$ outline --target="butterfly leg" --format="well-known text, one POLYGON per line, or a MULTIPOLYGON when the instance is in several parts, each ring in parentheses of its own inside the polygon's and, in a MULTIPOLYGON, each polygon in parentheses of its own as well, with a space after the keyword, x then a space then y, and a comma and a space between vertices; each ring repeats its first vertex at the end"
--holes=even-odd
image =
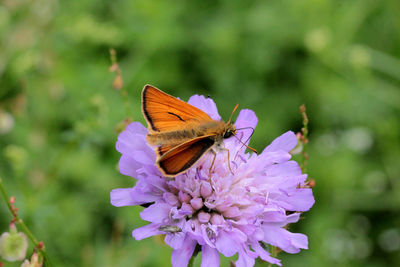
POLYGON ((210 149, 210 152, 212 152, 214 156, 210 167, 209 170, 209 177, 211 177, 212 169, 212 168, 214 165, 214 164, 217 154, 213 149, 210 149))
POLYGON ((234 174, 231 168, 230 163, 230 153, 229 149, 225 148, 220 148, 223 150, 227 151, 228 155, 228 167, 231 173, 234 174))

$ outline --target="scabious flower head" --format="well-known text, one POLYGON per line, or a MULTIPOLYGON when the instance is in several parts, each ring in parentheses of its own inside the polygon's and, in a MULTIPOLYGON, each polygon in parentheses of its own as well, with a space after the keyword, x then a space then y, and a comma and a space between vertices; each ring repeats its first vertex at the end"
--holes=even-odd
MULTIPOLYGON (((228 162, 228 153, 224 150, 218 152, 210 175, 209 170, 214 156, 210 153, 204 155, 192 168, 171 180, 164 177, 155 165, 156 157, 153 147, 149 146, 146 141, 147 130, 141 123, 133 122, 118 137, 116 148, 122 155, 118 165, 121 173, 137 179, 136 185, 132 188, 115 189, 111 191, 111 203, 115 206, 143 205, 148 206, 139 215, 150 224, 134 230, 132 234, 137 241, 154 235, 165 234, 165 242, 173 248, 171 262, 174 267, 186 267, 197 246, 202 252, 202 267, 220 266, 220 253, 229 258, 238 253, 237 267, 253 266, 257 257, 274 264, 281 265, 279 260, 272 257, 264 248, 264 244, 270 244, 290 253, 297 253, 302 249, 308 249, 308 241, 306 235, 288 232, 286 225, 299 221, 300 213, 309 210, 314 203, 312 191, 305 183, 307 175, 303 174, 298 164, 291 160, 290 151, 297 145, 296 135, 290 131, 285 133, 276 139, 258 155, 246 153, 243 144, 233 137, 224 140, 224 147, 229 150, 231 171, 228 162)), ((257 118, 252 110, 241 110, 235 124, 236 128, 249 128, 238 131, 237 136, 240 140, 246 141, 257 124, 257 118)), ((193 95, 188 103, 201 109, 216 120, 220 120, 215 103, 209 98, 193 95)))

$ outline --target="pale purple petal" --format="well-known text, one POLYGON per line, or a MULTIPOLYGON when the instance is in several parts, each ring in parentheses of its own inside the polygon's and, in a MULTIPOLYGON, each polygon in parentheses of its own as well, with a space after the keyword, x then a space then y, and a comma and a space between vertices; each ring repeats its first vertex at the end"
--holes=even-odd
POLYGON ((110 193, 111 204, 114 206, 119 207, 126 206, 137 205, 137 204, 131 197, 132 188, 122 188, 120 189, 113 189, 110 193))
POLYGON ((284 150, 288 152, 294 148, 297 144, 297 140, 296 136, 292 131, 288 131, 277 138, 268 146, 264 149, 263 153, 266 152, 270 152, 280 150, 284 150))
POLYGON ((252 245, 252 247, 257 254, 259 255, 262 260, 267 261, 273 264, 278 264, 276 265, 282 266, 281 262, 278 259, 271 257, 269 253, 264 249, 263 249, 259 243, 260 242, 253 242, 252 245))
POLYGON ((140 188, 140 184, 137 184, 132 190, 130 196, 133 201, 134 201, 135 205, 140 205, 158 201, 161 199, 161 193, 157 192, 154 189, 153 193, 151 190, 142 191, 142 188, 140 188))
POLYGON ((132 122, 134 123, 129 124, 125 130, 118 136, 118 140, 116 144, 116 150, 123 154, 125 153, 129 153, 134 149, 141 149, 145 150, 149 149, 149 147, 145 139, 146 133, 147 135, 147 130, 141 123, 137 122, 132 122))
POLYGON ((309 188, 299 188, 292 194, 286 197, 282 196, 280 201, 279 202, 281 206, 287 210, 294 211, 307 211, 314 205, 315 201, 312 192, 313 191, 309 188))
POLYGON ((175 250, 181 248, 184 242, 186 235, 187 234, 182 232, 179 232, 175 233, 167 234, 165 237, 165 242, 175 250))
POLYGON ((286 216, 285 212, 281 210, 276 210, 278 211, 267 211, 263 214, 261 218, 262 218, 264 222, 270 222, 270 223, 274 222, 279 223, 286 220, 286 216))
POLYGON ((215 102, 210 98, 206 98, 202 95, 194 95, 189 99, 188 103, 200 109, 208 114, 212 119, 217 120, 221 120, 221 118, 218 112, 215 102))
POLYGON ((134 155, 134 156, 136 160, 137 161, 143 165, 153 165, 155 161, 156 157, 154 153, 148 153, 147 151, 135 150, 133 151, 131 151, 130 155, 134 155))
POLYGON ((289 235, 290 234, 292 239, 292 243, 294 247, 304 249, 308 249, 308 239, 306 235, 299 233, 290 233, 289 231, 289 235))
POLYGON ((165 203, 156 203, 145 209, 140 213, 141 219, 149 221, 155 223, 161 223, 166 222, 165 220, 167 219, 170 213, 171 207, 169 204, 165 203))
MULTIPOLYGON (((281 215, 276 215, 279 213, 271 212, 270 213, 266 213, 264 217, 263 218, 265 223, 263 224, 267 226, 279 227, 283 227, 287 225, 287 224, 294 223, 298 221, 300 217, 300 213, 295 213, 288 215, 280 213, 279 214, 281 215)), ((257 240, 261 240, 263 239, 259 239, 257 240)))
POLYGON ((292 233, 283 228, 267 226, 263 226, 264 234, 265 232, 264 241, 275 246, 276 246, 289 253, 298 253, 301 247, 303 249, 308 249, 308 241, 306 236, 302 234, 296 233, 292 233))
POLYGON ((220 263, 220 256, 218 252, 215 248, 211 248, 211 247, 207 245, 203 245, 202 248, 202 260, 201 267, 218 267, 220 263))
POLYGON ((249 256, 246 252, 243 251, 238 253, 239 255, 238 260, 235 262, 236 266, 237 267, 250 267, 254 266, 255 260, 254 258, 249 256))
POLYGON ((246 146, 244 144, 248 145, 250 138, 253 133, 258 121, 258 120, 255 114, 252 110, 245 109, 241 110, 235 124, 237 131, 236 135, 227 139, 225 139, 224 143, 226 148, 230 150, 231 155, 236 155, 240 149, 243 153, 246 149, 246 146))
POLYGON ((237 251, 237 246, 236 242, 232 239, 230 235, 224 231, 223 231, 219 233, 219 234, 215 244, 218 251, 222 253, 224 256, 229 257, 233 256, 237 251))
POLYGON ((149 185, 145 184, 145 188, 140 180, 135 187, 131 188, 126 188, 116 189, 112 190, 110 194, 111 204, 118 207, 124 206, 137 205, 154 202, 161 199, 161 194, 155 191, 151 192, 149 185))
POLYGON ((181 248, 179 249, 175 249, 172 251, 171 258, 171 263, 173 267, 186 267, 188 264, 191 257, 192 256, 197 243, 195 239, 190 238, 187 234, 186 237, 181 248))
POLYGON ((138 174, 137 173, 138 170, 143 167, 143 164, 139 162, 136 161, 134 157, 133 157, 129 154, 123 154, 120 159, 118 167, 121 174, 137 178, 138 174))
POLYGON ((168 190, 168 187, 165 181, 165 178, 155 175, 150 174, 146 176, 145 179, 139 180, 140 184, 147 184, 148 188, 152 188, 153 187, 157 189, 152 191, 153 192, 157 191, 158 192, 162 191, 163 192, 168 190))
POLYGON ((248 109, 244 109, 242 110, 241 110, 236 120, 235 125, 236 129, 238 129, 237 133, 237 137, 243 142, 246 142, 253 133, 257 125, 258 121, 258 119, 255 114, 254 111, 248 109))
POLYGON ((259 163, 261 166, 267 166, 272 164, 281 163, 288 161, 291 157, 291 155, 287 152, 283 150, 270 151, 266 151, 264 150, 256 159, 257 163, 255 164, 259 163), (261 164, 262 162, 264 164, 262 165, 261 164))
POLYGON ((297 162, 293 161, 286 161, 288 162, 283 162, 280 164, 276 164, 268 166, 265 170, 268 174, 270 176, 296 176, 301 175, 301 169, 297 162))
POLYGON ((163 232, 161 232, 158 230, 160 225, 151 223, 145 226, 133 230, 132 235, 136 240, 141 240, 149 237, 155 235, 163 234, 163 232))

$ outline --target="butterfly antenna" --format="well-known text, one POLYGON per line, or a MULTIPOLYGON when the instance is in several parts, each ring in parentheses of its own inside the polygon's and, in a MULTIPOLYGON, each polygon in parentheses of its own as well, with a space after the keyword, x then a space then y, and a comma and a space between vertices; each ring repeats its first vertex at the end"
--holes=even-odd
POLYGON ((244 142, 241 141, 241 139, 239 139, 236 135, 232 135, 242 144, 242 146, 239 150, 244 146, 245 146, 249 149, 251 150, 257 154, 258 154, 257 150, 247 145, 246 146, 247 141, 251 138, 251 136, 244 142))
POLYGON ((230 123, 234 113, 237 109, 239 105, 237 104, 233 110, 230 117, 228 121, 228 123, 230 123))
POLYGON ((238 128, 235 130, 239 131, 240 130, 251 129, 252 131, 252 133, 250 135, 250 139, 254 133, 254 128, 252 127, 242 127, 244 128, 238 128))
POLYGON ((250 139, 254 133, 254 128, 252 127, 242 127, 244 128, 239 128, 235 130, 240 130, 251 129, 252 131, 252 132, 249 137, 248 137, 244 143, 240 140, 238 139, 242 144, 254 152, 258 154, 258 152, 253 148, 245 144, 250 140, 250 139))

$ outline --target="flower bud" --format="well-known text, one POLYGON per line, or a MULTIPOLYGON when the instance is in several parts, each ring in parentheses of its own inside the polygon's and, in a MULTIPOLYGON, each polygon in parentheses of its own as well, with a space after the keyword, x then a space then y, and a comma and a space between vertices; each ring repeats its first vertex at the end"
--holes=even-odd
POLYGON ((18 261, 24 259, 27 251, 28 246, 28 242, 25 234, 21 232, 17 232, 17 231, 14 225, 11 225, 10 229, 10 233, 4 232, 0 237, 0 253, 1 257, 8 261, 18 261))
POLYGON ((224 221, 224 220, 223 216, 222 216, 218 214, 214 213, 211 218, 211 223, 215 225, 222 225, 224 221))
POLYGON ((39 258, 37 254, 38 253, 34 253, 33 255, 32 253, 31 259, 29 262, 27 259, 22 263, 21 267, 40 267, 43 265, 39 262, 39 258))
POLYGON ((183 203, 187 203, 189 202, 191 198, 187 193, 183 193, 181 190, 178 194, 178 196, 179 200, 183 203))
POLYGON ((209 222, 211 215, 208 213, 201 211, 198 215, 198 219, 200 223, 205 223, 209 222))
POLYGON ((198 210, 202 208, 203 206, 203 200, 200 198, 195 198, 191 200, 190 199, 190 203, 194 210, 198 210))
POLYGON ((202 197, 205 198, 209 197, 212 193, 212 188, 210 184, 211 183, 205 183, 205 182, 201 184, 201 187, 200 192, 202 197))
POLYGON ((14 119, 12 115, 11 114, 4 111, 0 110, 0 134, 6 134, 10 132, 14 127, 14 119))

